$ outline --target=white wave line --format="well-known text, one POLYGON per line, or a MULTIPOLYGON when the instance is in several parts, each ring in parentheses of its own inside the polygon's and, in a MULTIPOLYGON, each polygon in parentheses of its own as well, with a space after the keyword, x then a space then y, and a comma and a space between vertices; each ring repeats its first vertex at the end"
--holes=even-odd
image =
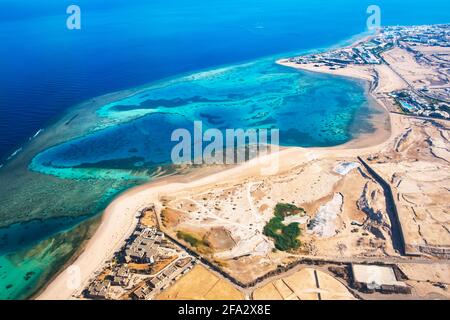
POLYGON ((11 159, 15 156, 20 152, 22 151, 22 147, 18 149, 11 154, 7 159, 7 161, 11 159))

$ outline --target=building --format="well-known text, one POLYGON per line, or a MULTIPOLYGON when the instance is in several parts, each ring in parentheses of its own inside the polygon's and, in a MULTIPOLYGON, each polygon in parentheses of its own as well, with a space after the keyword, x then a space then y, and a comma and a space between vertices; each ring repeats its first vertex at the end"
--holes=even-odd
POLYGON ((363 265, 353 264, 352 267, 353 280, 355 287, 364 291, 378 291, 384 293, 401 293, 406 294, 411 292, 409 287, 404 283, 397 280, 394 270, 391 266, 363 265))
POLYGON ((125 287, 129 284, 130 280, 130 271, 126 268, 122 266, 122 267, 119 268, 114 271, 116 272, 113 272, 114 276, 112 278, 111 285, 116 286, 120 286, 125 287))
POLYGON ((152 289, 144 285, 144 286, 141 287, 135 290, 131 295, 132 299, 135 300, 148 300, 151 298, 152 294, 152 289))
POLYGON ((163 238, 157 230, 153 228, 143 228, 145 229, 140 229, 133 234, 133 239, 129 245, 125 249, 123 253, 123 257, 126 263, 131 263, 129 262, 138 263, 146 263, 153 264, 155 260, 155 256, 157 255, 157 251, 158 243, 160 243, 163 238))
POLYGON ((156 278, 158 277, 153 277, 152 279, 148 281, 148 283, 149 287, 154 288, 158 287, 159 283, 161 282, 160 279, 156 278))
POLYGON ((101 281, 94 281, 88 288, 85 294, 86 298, 97 299, 107 299, 108 297, 107 293, 109 288, 111 284, 109 280, 105 280, 101 281))

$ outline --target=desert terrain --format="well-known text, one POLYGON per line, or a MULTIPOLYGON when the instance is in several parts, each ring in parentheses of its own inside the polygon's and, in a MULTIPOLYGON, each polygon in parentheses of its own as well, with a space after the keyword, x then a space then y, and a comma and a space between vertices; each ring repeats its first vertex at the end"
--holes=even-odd
POLYGON ((437 47, 414 46, 414 52, 423 52, 424 61, 397 40, 397 45, 382 52, 376 60, 369 55, 367 59, 378 61, 372 64, 350 64, 340 67, 314 63, 300 63, 286 59, 278 60, 279 64, 305 71, 321 72, 360 79, 367 82, 369 98, 374 99, 389 115, 389 136, 377 129, 372 136, 362 136, 362 140, 331 148, 287 148, 265 156, 265 161, 253 159, 241 165, 202 176, 171 177, 129 191, 117 199, 107 208, 102 224, 84 252, 74 263, 82 269, 82 289, 63 288, 68 279, 68 272, 62 272, 39 298, 79 298, 87 285, 136 228, 138 212, 151 206, 155 216, 149 223, 194 261, 195 267, 184 275, 171 280, 157 295, 157 299, 212 299, 219 298, 242 299, 405 299, 450 298, 450 120, 409 112, 401 108, 393 92, 408 90, 413 102, 432 99, 422 89, 438 87, 449 80, 437 68, 436 59, 446 59, 449 50, 437 47), (277 161, 279 170, 269 175, 263 173, 264 164, 277 161), (196 285, 201 280, 208 285, 196 285))

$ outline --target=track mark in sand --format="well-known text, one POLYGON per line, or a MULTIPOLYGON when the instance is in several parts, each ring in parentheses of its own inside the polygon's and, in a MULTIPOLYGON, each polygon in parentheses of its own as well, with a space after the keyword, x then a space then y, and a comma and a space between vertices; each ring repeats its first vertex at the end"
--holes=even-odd
POLYGON ((249 204, 251 210, 255 217, 259 217, 257 210, 254 205, 251 194, 252 190, 252 187, 256 185, 258 186, 262 183, 260 182, 250 182, 247 184, 247 188, 246 192, 247 196, 247 200, 249 204))
POLYGON ((317 272, 318 271, 314 269, 314 274, 316 286, 318 290, 317 294, 318 296, 318 300, 322 300, 320 290, 320 286, 318 277, 317 272))

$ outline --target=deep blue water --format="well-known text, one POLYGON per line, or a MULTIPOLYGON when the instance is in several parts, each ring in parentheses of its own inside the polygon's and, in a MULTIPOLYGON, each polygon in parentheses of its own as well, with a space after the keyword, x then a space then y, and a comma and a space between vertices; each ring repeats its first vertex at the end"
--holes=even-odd
POLYGON ((146 0, 122 1, 78 0, 64 1, 0 0, 0 159, 5 159, 39 129, 43 128, 65 109, 88 98, 185 72, 252 59, 273 54, 328 46, 365 30, 366 9, 369 4, 376 3, 382 8, 382 24, 449 23, 450 4, 445 0, 415 1, 385 0, 381 1, 353 0, 332 1, 280 0, 146 0), (70 3, 80 5, 82 12, 82 31, 69 31, 65 25, 66 15, 65 10, 70 3))

